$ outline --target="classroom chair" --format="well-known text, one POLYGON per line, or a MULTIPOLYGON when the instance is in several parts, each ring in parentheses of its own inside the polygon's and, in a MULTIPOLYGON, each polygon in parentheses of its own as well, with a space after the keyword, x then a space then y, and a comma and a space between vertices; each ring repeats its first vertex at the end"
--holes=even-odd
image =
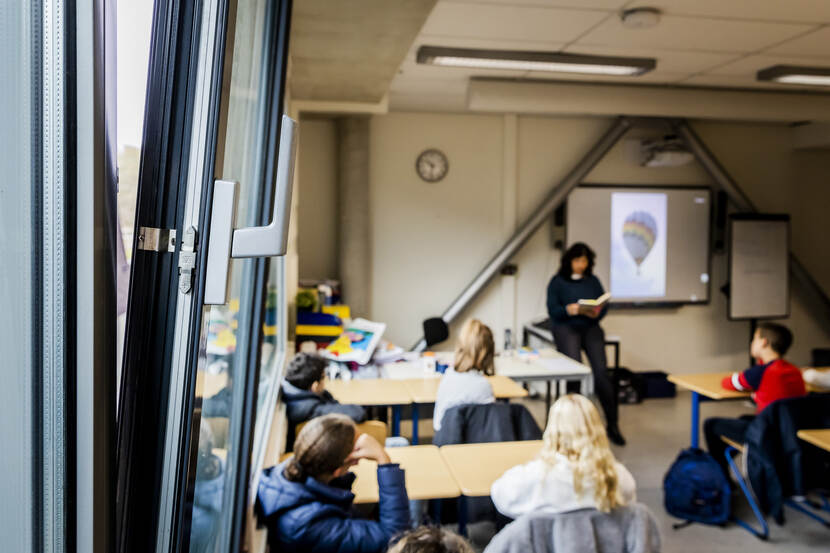
POLYGON ((811 503, 804 499, 808 492, 824 485, 827 471, 826 456, 800 440, 796 434, 799 429, 814 428, 830 428, 830 394, 814 394, 809 396, 780 400, 771 404, 754 419, 747 430, 746 443, 742 444, 723 438, 728 447, 725 454, 727 462, 761 526, 760 532, 741 520, 734 521, 761 539, 766 539, 768 528, 764 519, 764 513, 771 514, 779 525, 784 523, 783 510, 785 506, 804 514, 825 526, 830 526, 830 520, 819 515, 816 511, 830 511, 830 503, 824 497, 822 503, 811 503), (743 454, 743 474, 734 458, 739 453, 743 454))
POLYGON ((562 551, 578 551, 582 553, 598 553, 608 551, 627 553, 659 553, 661 549, 661 538, 655 517, 647 507, 639 502, 612 510, 609 514, 593 509, 582 509, 558 514, 530 513, 522 516, 506 526, 493 538, 485 549, 483 553, 554 553, 562 551))
POLYGON ((441 317, 435 317, 424 320, 422 324, 424 335, 424 339, 426 343, 426 347, 429 348, 448 339, 449 335, 449 328, 446 322, 441 317))

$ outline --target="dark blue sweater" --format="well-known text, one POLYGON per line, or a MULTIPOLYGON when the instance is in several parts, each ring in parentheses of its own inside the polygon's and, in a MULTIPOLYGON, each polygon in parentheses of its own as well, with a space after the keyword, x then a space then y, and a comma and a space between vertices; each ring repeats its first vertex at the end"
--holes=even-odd
POLYGON ((604 317, 607 311, 607 304, 603 309, 596 320, 583 315, 569 316, 566 310, 566 306, 581 299, 596 299, 605 293, 600 281, 595 275, 585 276, 581 279, 573 280, 556 274, 550 281, 547 291, 547 309, 553 325, 568 325, 576 329, 584 329, 596 324, 604 317))

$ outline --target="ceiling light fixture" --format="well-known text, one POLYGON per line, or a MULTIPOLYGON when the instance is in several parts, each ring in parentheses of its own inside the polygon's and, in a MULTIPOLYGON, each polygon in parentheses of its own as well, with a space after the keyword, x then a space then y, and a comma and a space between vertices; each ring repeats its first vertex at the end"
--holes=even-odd
POLYGON ((786 84, 810 85, 821 86, 830 86, 830 68, 794 66, 790 65, 776 65, 761 70, 757 72, 757 80, 762 81, 769 81, 786 84))
POLYGON ((487 69, 531 71, 576 73, 602 75, 625 76, 637 76, 656 68, 656 60, 652 58, 640 58, 601 56, 546 52, 495 50, 422 46, 418 50, 416 60, 421 64, 487 69))

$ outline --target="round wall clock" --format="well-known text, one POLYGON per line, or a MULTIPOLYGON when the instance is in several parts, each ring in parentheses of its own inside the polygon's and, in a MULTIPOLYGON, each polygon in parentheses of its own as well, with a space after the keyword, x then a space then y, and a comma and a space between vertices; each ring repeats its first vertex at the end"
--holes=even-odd
POLYGON ((437 149, 431 148, 424 151, 417 157, 415 167, 417 173, 421 179, 427 182, 437 182, 441 180, 446 176, 449 166, 448 160, 445 154, 437 149))

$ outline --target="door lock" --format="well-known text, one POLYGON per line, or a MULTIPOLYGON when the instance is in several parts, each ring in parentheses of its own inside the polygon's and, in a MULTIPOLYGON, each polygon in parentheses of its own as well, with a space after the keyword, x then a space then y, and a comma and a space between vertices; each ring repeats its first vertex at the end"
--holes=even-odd
POLYGON ((196 254, 195 250, 196 230, 193 226, 184 231, 179 257, 178 265, 179 269, 179 286, 180 292, 186 294, 190 292, 192 288, 193 274, 196 264, 196 254))

